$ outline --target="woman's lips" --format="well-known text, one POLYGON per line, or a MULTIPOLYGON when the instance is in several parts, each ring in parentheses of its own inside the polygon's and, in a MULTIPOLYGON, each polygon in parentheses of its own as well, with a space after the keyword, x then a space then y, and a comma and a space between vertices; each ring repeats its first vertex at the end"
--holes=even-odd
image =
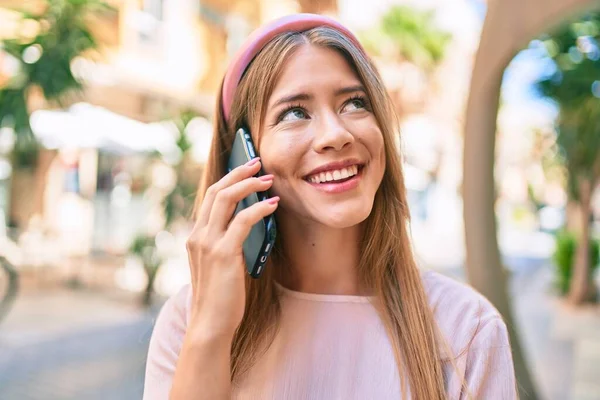
POLYGON ((358 173, 354 176, 337 181, 333 181, 317 183, 306 180, 308 184, 321 191, 327 193, 334 194, 346 192, 355 189, 359 184, 363 174, 364 168, 362 166, 358 168, 358 173))

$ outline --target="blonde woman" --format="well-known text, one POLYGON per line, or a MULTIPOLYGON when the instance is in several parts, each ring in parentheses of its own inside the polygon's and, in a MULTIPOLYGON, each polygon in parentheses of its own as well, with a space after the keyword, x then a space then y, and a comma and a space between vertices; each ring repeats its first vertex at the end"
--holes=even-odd
POLYGON ((301 14, 278 19, 253 33, 229 66, 219 95, 212 148, 196 210, 196 225, 187 243, 192 281, 164 305, 155 326, 149 349, 144 399, 467 399, 513 399, 517 396, 510 348, 505 323, 490 303, 470 288, 431 272, 420 272, 413 257, 407 228, 409 217, 400 157, 395 145, 397 127, 389 99, 378 72, 353 34, 334 20, 322 16, 301 14), (248 278, 241 247, 252 225, 274 212, 278 240, 260 279, 248 278), (228 156, 238 127, 249 129, 261 157, 226 174, 228 156), (267 191, 273 196, 233 216, 237 203, 252 192, 267 191), (261 167, 267 175, 254 177, 261 167))

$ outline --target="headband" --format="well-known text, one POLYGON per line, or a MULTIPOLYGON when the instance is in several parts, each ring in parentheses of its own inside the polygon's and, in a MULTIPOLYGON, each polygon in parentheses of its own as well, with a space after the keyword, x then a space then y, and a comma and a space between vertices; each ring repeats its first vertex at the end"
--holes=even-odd
POLYGON ((268 42, 278 35, 284 32, 302 32, 314 28, 322 26, 332 28, 343 34, 359 49, 364 53, 363 48, 354 34, 341 24, 333 19, 320 15, 303 13, 301 14, 294 14, 277 19, 255 30, 237 52, 233 58, 225 75, 222 88, 222 109, 226 121, 228 121, 230 116, 231 108, 237 87, 247 67, 268 42))

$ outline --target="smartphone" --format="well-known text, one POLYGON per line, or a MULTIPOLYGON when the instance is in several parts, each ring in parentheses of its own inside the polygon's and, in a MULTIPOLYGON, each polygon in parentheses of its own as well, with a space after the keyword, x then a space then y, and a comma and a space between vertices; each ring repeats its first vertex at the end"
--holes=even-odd
MULTIPOLYGON (((254 225, 243 244, 243 250, 247 271, 252 278, 259 278, 265 267, 266 262, 274 245, 276 234, 276 225, 274 215, 269 215, 254 225)), ((245 164, 258 156, 248 129, 240 128, 236 133, 231 153, 228 162, 228 171, 245 164)), ((266 199, 269 197, 267 192, 256 192, 243 199, 237 205, 234 215, 258 202, 266 199)), ((255 176, 259 176, 263 173, 262 169, 255 176)))

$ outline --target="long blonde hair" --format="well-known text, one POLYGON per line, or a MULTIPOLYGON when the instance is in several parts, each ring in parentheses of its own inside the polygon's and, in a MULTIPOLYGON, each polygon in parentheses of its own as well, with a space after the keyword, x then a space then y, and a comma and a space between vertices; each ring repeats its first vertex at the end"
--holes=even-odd
MULTIPOLYGON (((267 44, 251 63, 240 83, 233 103, 229 122, 224 118, 219 97, 214 121, 215 129, 209 158, 196 204, 201 202, 207 188, 224 176, 227 156, 231 148, 236 128, 241 126, 256 127, 260 130, 268 100, 285 63, 298 48, 308 44, 333 49, 343 55, 364 85, 375 116, 382 132, 385 148, 386 166, 384 176, 376 195, 372 212, 366 221, 358 270, 360 282, 373 291, 377 300, 374 304, 387 330, 400 374, 402 392, 406 394, 407 376, 412 398, 430 400, 446 398, 438 329, 426 297, 420 274, 413 256, 408 233, 409 213, 400 156, 396 144, 397 122, 390 98, 375 67, 370 60, 343 35, 332 28, 318 27, 301 33, 293 32, 280 34, 267 44)), ((231 374, 233 383, 242 376, 268 347, 276 333, 280 314, 278 294, 274 282, 272 265, 268 265, 262 277, 256 280, 247 278, 245 314, 233 340, 231 355, 231 374)), ((271 263, 277 263, 281 250, 280 242, 275 247, 271 263)))

